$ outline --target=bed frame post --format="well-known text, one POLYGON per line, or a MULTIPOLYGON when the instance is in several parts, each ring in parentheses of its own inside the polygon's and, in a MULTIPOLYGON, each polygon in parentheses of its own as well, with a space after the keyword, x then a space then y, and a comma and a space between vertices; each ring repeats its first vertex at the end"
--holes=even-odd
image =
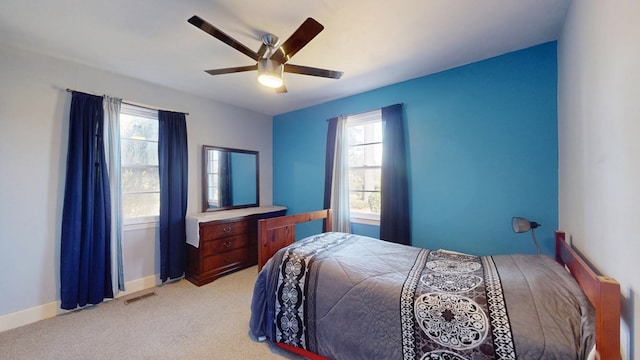
POLYGON ((567 235, 562 231, 555 231, 555 237, 556 261, 567 267, 595 308, 596 316, 596 348, 602 360, 620 360, 620 314, 621 300, 620 285, 614 279, 604 276, 598 275, 584 259, 565 241, 567 235))
POLYGON ((329 232, 333 231, 332 222, 332 210, 330 209, 326 209, 326 217, 325 219, 323 232, 329 232))

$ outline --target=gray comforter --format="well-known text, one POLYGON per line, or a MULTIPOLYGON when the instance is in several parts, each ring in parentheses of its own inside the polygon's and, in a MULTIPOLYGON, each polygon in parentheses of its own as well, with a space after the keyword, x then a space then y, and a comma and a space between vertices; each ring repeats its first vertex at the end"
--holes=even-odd
POLYGON ((324 233, 297 242, 281 250, 267 263, 258 276, 252 302, 251 331, 254 336, 297 346, 332 359, 580 359, 584 359, 593 345, 593 308, 568 272, 547 256, 511 255, 480 257, 442 251, 433 251, 386 242, 366 237, 340 233, 324 233))

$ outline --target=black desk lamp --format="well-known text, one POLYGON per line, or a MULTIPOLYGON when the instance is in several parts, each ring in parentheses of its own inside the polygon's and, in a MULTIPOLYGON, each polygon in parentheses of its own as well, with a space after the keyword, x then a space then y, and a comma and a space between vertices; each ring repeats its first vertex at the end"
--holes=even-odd
POLYGON ((512 225, 514 232, 519 233, 523 233, 531 230, 533 239, 537 250, 538 255, 540 255, 540 248, 536 238, 534 229, 542 225, 538 223, 530 221, 524 218, 520 217, 512 217, 512 225))

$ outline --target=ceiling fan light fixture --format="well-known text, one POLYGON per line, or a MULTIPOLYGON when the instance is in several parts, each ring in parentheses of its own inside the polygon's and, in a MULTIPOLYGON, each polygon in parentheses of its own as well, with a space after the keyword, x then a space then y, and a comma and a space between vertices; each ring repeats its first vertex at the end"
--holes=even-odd
POLYGON ((280 88, 283 84, 283 70, 284 66, 278 62, 273 60, 267 59, 260 59, 258 62, 258 81, 263 85, 272 88, 280 88))

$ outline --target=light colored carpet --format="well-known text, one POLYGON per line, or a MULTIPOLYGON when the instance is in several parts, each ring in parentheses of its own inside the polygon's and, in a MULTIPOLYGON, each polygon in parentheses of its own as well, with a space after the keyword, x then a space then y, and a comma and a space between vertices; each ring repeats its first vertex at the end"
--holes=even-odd
POLYGON ((185 280, 163 285, 152 290, 157 294, 128 304, 122 299, 118 299, 25 326, 0 333, 0 359, 63 359, 67 360, 84 359, 302 359, 267 343, 256 342, 249 334, 250 303, 254 282, 257 276, 257 267, 252 267, 223 277, 199 288, 185 280))

